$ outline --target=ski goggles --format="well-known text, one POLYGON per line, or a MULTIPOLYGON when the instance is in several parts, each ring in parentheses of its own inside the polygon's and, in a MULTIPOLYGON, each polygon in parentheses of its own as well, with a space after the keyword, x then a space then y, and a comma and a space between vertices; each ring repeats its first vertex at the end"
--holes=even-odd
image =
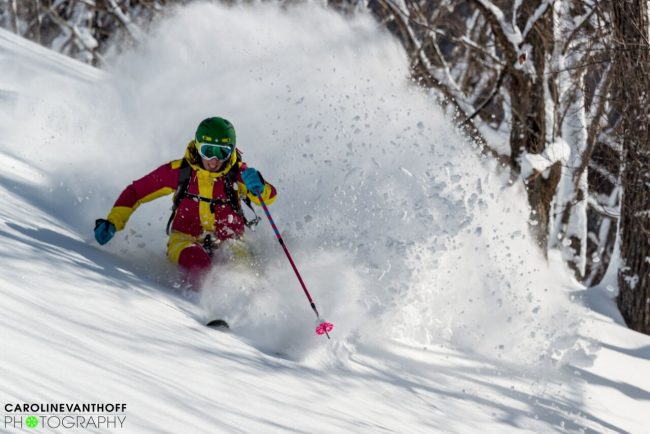
POLYGON ((234 145, 223 145, 219 144, 209 143, 201 142, 203 143, 199 143, 198 150, 200 155, 207 160, 216 159, 220 161, 223 161, 227 159, 231 156, 234 149, 234 145))

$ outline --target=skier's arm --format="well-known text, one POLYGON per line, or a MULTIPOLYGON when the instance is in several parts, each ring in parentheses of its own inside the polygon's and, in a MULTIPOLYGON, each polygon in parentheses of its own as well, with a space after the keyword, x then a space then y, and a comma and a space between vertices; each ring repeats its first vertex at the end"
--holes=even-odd
MULTIPOLYGON (((274 186, 267 182, 260 174, 264 187, 262 191, 261 196, 265 203, 268 205, 272 204, 275 200, 277 196, 277 192, 274 186)), ((248 198, 254 203, 259 206, 261 205, 259 200, 256 195, 249 191, 246 186, 241 177, 241 173, 249 167, 243 161, 240 165, 240 168, 238 176, 238 183, 240 186, 242 193, 247 195, 248 198)))
POLYGON ((160 197, 173 193, 176 189, 178 183, 179 169, 182 160, 177 160, 163 165, 147 175, 133 182, 124 189, 116 201, 107 218, 108 221, 115 225, 118 231, 124 228, 131 215, 140 204, 148 202, 160 197))

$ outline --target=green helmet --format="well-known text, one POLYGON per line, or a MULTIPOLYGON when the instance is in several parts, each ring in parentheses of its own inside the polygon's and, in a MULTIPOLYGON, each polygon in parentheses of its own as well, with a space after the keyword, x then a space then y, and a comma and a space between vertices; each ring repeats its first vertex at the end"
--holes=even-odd
POLYGON ((223 160, 229 157, 236 147, 236 136, 234 126, 228 120, 218 117, 212 117, 203 120, 199 125, 195 134, 195 145, 200 154, 205 158, 216 158, 223 160))
POLYGON ((195 136, 196 142, 219 144, 230 144, 234 146, 236 145, 236 136, 234 126, 228 120, 218 117, 212 117, 203 120, 199 125, 196 131, 195 136))

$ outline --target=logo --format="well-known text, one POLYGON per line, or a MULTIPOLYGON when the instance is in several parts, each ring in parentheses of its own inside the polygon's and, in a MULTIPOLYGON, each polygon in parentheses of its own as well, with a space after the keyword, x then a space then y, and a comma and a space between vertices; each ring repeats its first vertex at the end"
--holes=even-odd
POLYGON ((14 429, 25 429, 46 428, 58 430, 62 429, 103 430, 123 429, 126 419, 126 403, 120 403, 5 403, 2 408, 4 410, 3 423, 0 428, 4 427, 4 432, 14 429))
POLYGON ((25 419, 25 424, 30 428, 36 428, 38 425, 38 418, 34 416, 30 416, 25 419))

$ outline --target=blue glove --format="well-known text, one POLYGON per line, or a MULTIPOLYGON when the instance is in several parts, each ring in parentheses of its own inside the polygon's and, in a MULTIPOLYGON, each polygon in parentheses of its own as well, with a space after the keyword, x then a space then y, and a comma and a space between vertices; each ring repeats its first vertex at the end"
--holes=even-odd
POLYGON ((261 194, 264 188, 264 184, 259 173, 256 169, 252 168, 246 168, 241 174, 242 179, 247 189, 255 195, 257 196, 261 194))
POLYGON ((101 245, 105 244, 112 239, 116 231, 115 225, 107 220, 103 219, 97 219, 94 231, 96 241, 101 245))

